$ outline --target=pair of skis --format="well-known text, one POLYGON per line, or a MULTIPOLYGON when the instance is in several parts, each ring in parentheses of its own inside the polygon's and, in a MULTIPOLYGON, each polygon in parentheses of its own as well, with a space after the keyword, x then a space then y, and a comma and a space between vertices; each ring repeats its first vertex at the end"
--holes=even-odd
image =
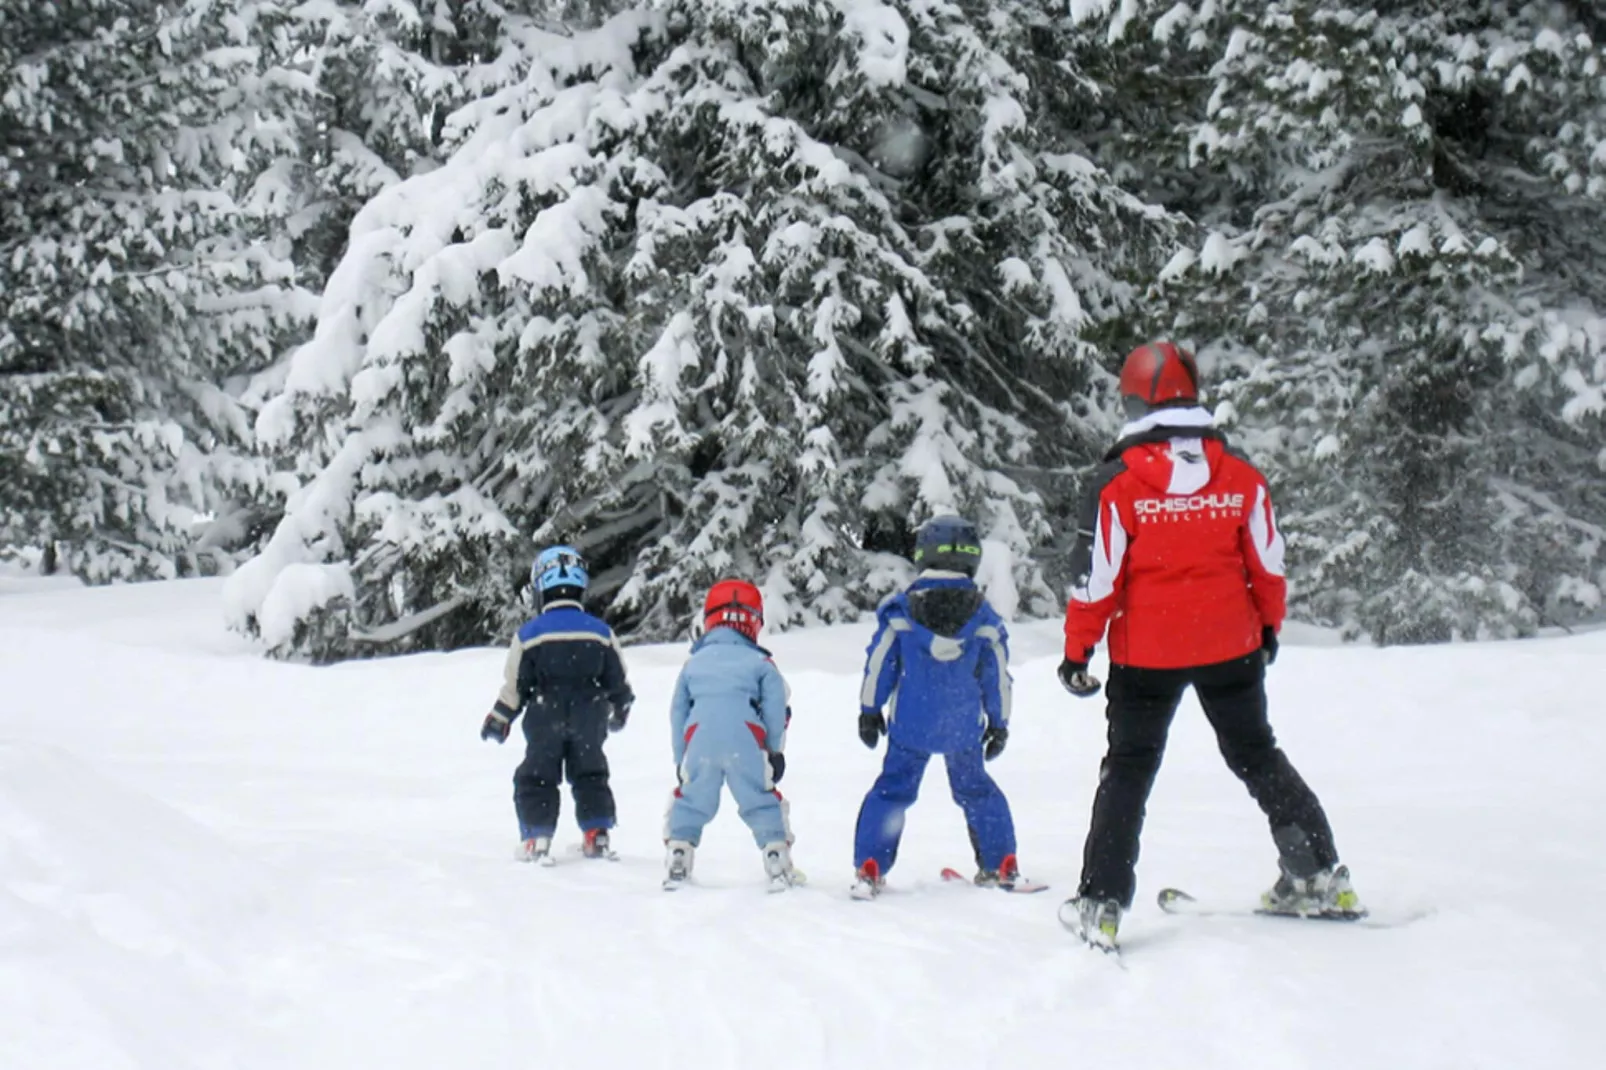
MULTIPOLYGON (((1322 911, 1303 913, 1270 910, 1260 907, 1251 908, 1217 905, 1201 901, 1185 891, 1175 888, 1164 888, 1157 894, 1157 903, 1165 913, 1177 916, 1239 918, 1278 918, 1288 920, 1306 920, 1348 924, 1364 928, 1388 929, 1402 926, 1427 916, 1432 910, 1419 910, 1397 916, 1375 918, 1365 909, 1357 911, 1322 911)), ((1121 950, 1118 943, 1106 944, 1090 937, 1083 930, 1073 898, 1061 906, 1059 917, 1062 925, 1094 948, 1118 958, 1121 950)))
POLYGON ((939 875, 944 882, 957 882, 970 884, 976 887, 1000 890, 1013 894, 1033 894, 1048 890, 1049 884, 1020 878, 1009 884, 975 884, 973 880, 954 868, 943 868, 939 875))

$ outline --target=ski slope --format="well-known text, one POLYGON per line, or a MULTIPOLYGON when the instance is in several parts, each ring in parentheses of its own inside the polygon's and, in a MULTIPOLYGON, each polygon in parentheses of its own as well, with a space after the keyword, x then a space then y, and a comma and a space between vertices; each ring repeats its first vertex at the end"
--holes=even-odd
POLYGON ((758 852, 728 804, 698 854, 699 888, 661 893, 661 813, 671 783, 666 702, 682 650, 632 647, 627 660, 639 698, 630 726, 609 744, 620 811, 618 864, 571 859, 550 870, 515 864, 510 778, 520 750, 478 741, 478 725, 499 684, 499 649, 315 668, 269 662, 221 627, 219 583, 205 580, 95 590, 0 576, 0 1067, 32 1070, 537 1068, 1050 1067, 1270 1070, 1600 1068, 1606 1059, 1606 765, 1606 633, 1505 644, 1386 650, 1334 646, 1295 631, 1271 675, 1274 721, 1294 761, 1323 798, 1361 893, 1379 917, 1433 911, 1402 928, 1371 929, 1255 918, 1175 918, 1158 912, 1153 894, 1168 883, 1225 904, 1249 904, 1274 875, 1273 851, 1260 814, 1220 762, 1197 707, 1185 705, 1153 798, 1123 964, 1078 946, 1055 922, 1055 907, 1074 887, 1102 743, 1101 705, 1071 701, 1056 686, 1057 628, 1033 624, 1015 630, 1016 709, 1010 748, 992 767, 1015 807, 1025 872, 1055 885, 1046 895, 1012 896, 937 881, 941 866, 971 867, 962 820, 934 766, 885 897, 869 905, 848 899, 853 815, 880 762, 855 737, 857 675, 868 630, 854 626, 772 638, 795 695, 786 790, 810 887, 766 896, 758 852))

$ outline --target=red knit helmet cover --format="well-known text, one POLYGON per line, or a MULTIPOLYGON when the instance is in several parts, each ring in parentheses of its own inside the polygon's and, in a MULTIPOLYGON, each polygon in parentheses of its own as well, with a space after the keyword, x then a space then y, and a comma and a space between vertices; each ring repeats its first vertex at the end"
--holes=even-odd
POLYGON ((717 583, 710 589, 704 603, 704 632, 719 627, 731 627, 755 642, 763 622, 763 604, 761 592, 750 582, 739 580, 725 580, 717 583))
POLYGON ((1163 341, 1139 346, 1126 356, 1120 378, 1121 396, 1137 398, 1150 407, 1177 402, 1198 402, 1198 370, 1193 354, 1171 342, 1163 341))

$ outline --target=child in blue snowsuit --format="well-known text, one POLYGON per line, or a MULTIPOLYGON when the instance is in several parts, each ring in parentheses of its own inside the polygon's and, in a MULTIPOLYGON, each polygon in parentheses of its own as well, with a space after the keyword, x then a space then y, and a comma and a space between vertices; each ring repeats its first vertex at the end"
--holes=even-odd
POLYGON ((789 714, 786 683, 767 652, 755 640, 762 623, 762 599, 757 587, 742 581, 724 581, 712 587, 704 606, 704 631, 676 682, 671 712, 672 744, 678 779, 666 819, 667 869, 666 888, 674 888, 689 878, 703 829, 717 811, 723 786, 728 786, 761 851, 772 890, 781 891, 794 881, 786 805, 775 785, 784 772, 784 739, 789 714))
POLYGON ((976 883, 1012 887, 1019 879, 1014 826, 1007 800, 982 764, 1001 753, 1007 741, 1011 696, 1006 629, 973 580, 982 554, 974 525, 957 517, 935 517, 918 533, 915 561, 923 570, 907 590, 884 601, 877 614, 877 629, 869 647, 861 695, 860 737, 872 749, 884 733, 888 739, 883 769, 860 807, 855 838, 856 898, 876 896, 896 858, 907 809, 913 804, 930 757, 944 755, 952 797, 964 812, 979 867, 976 883))

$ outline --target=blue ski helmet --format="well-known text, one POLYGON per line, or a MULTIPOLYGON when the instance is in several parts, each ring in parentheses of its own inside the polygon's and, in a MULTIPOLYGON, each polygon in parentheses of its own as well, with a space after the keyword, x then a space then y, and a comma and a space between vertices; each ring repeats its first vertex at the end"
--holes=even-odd
POLYGON ((545 549, 538 556, 531 568, 531 584, 540 602, 555 600, 580 600, 588 586, 589 578, 585 562, 579 551, 570 546, 560 545, 545 549))
POLYGON ((979 569, 982 553, 978 532, 972 523, 958 516, 946 515, 931 518, 917 532, 914 563, 923 570, 932 569, 959 573, 973 578, 979 569))

